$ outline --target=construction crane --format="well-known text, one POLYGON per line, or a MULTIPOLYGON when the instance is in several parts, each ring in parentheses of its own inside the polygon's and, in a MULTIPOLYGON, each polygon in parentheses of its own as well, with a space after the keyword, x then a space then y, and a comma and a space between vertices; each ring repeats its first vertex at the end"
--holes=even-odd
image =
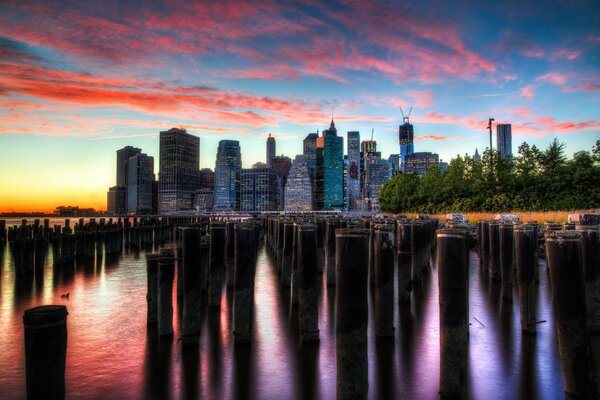
POLYGON ((408 114, 405 115, 401 106, 399 106, 401 112, 403 117, 403 122, 405 123, 409 123, 409 118, 411 114, 413 107, 414 106, 410 106, 410 108, 408 114))
POLYGON ((493 118, 489 118, 488 123, 487 129, 489 130, 490 146, 490 151, 492 151, 492 122, 496 120, 493 118))

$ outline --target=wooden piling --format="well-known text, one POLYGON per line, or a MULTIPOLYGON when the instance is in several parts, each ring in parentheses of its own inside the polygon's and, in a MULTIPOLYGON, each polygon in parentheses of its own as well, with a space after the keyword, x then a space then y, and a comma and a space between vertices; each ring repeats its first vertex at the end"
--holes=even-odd
POLYGON ((159 336, 168 336, 173 335, 173 310, 172 297, 175 262, 173 250, 169 248, 163 248, 160 252, 160 256, 158 262, 158 330, 159 336))
POLYGON ((514 231, 514 243, 516 256, 517 278, 519 295, 520 311, 521 329, 523 332, 535 334, 537 321, 536 314, 537 284, 536 286, 537 252, 537 230, 532 226, 527 224, 517 227, 514 231))
POLYGON ((394 337, 394 227, 390 225, 376 225, 374 232, 374 259, 373 259, 375 278, 375 316, 374 320, 376 336, 383 337, 394 337))
POLYGON ((233 303, 233 331, 235 343, 249 343, 252 337, 254 294, 254 278, 255 270, 254 259, 255 243, 254 226, 250 223, 238 223, 235 227, 235 273, 233 303))

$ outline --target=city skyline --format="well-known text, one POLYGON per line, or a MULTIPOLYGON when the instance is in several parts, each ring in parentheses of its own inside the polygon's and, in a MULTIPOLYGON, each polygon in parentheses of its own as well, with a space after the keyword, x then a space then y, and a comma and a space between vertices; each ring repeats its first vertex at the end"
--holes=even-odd
POLYGON ((0 13, 0 145, 4 151, 0 159, 0 211, 51 211, 59 204, 106 209, 106 189, 115 185, 114 151, 130 144, 155 159, 154 172, 160 173, 158 132, 181 126, 200 139, 200 168, 214 168, 219 140, 240 140, 243 169, 265 160, 265 139, 270 133, 278 143, 276 155, 295 156, 303 153, 303 140, 309 132, 324 131, 333 116, 346 153, 347 131, 358 131, 366 139, 373 129, 382 159, 400 153, 397 130, 403 119, 399 109, 414 106, 410 121, 414 124, 415 152, 435 152, 444 160, 488 147, 487 118, 512 125, 512 153, 524 141, 544 149, 555 136, 566 143, 568 154, 590 149, 600 135, 599 100, 600 86, 598 4, 588 0, 574 4, 549 3, 542 8, 528 2, 464 5, 446 8, 431 3, 398 5, 344 1, 325 4, 267 2, 259 8, 243 2, 187 6, 179 3, 142 7, 133 3, 76 3, 61 10, 45 2, 7 2, 0 13))

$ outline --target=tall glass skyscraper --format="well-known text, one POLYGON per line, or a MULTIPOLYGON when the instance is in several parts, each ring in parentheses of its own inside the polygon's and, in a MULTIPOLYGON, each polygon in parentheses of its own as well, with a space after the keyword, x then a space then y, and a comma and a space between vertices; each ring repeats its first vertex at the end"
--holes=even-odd
POLYGON ((175 212, 181 210, 193 210, 193 197, 198 184, 199 172, 199 151, 200 141, 199 137, 189 134, 183 129, 173 128, 167 131, 160 132, 159 193, 159 212, 175 212))
POLYGON ((327 210, 344 208, 344 165, 343 142, 343 138, 337 136, 337 130, 332 119, 329 129, 323 131, 323 155, 322 159, 323 165, 323 209, 327 210))
POLYGON ((153 198, 154 170, 154 158, 143 153, 139 153, 131 157, 128 162, 128 175, 127 198, 128 205, 127 208, 128 213, 153 213, 153 206, 152 202, 153 198))
POLYGON ((276 143, 275 138, 271 136, 271 134, 270 133, 267 139, 266 150, 266 163, 267 167, 272 167, 272 161, 276 154, 276 143))
POLYGON ((496 124, 497 132, 497 148, 501 157, 508 157, 512 156, 512 131, 511 124, 496 124))
POLYGON ((288 182, 285 188, 285 211, 309 211, 313 210, 314 202, 314 194, 313 181, 310 169, 306 161, 305 156, 301 155, 297 155, 289 171, 288 182))
POLYGON ((215 168, 215 205, 214 209, 217 211, 238 211, 240 208, 240 184, 241 162, 241 155, 239 141, 231 140, 221 140, 219 143, 215 168))
POLYGON ((306 162, 308 166, 314 170, 317 165, 316 157, 317 159, 316 153, 318 133, 309 133, 306 137, 303 142, 303 154, 306 162))
POLYGON ((357 131, 349 131, 347 134, 347 146, 348 164, 346 174, 347 183, 346 185, 347 193, 346 197, 347 201, 347 210, 356 210, 356 201, 360 199, 360 190, 361 186, 360 179, 360 162, 361 164, 360 155, 360 133, 357 131))
POLYGON ((277 201, 278 199, 278 190, 277 177, 272 168, 251 168, 251 169, 241 169, 240 207, 241 211, 257 212, 270 211, 276 211, 278 207, 277 201))
POLYGON ((404 173, 406 170, 406 157, 412 155, 414 152, 414 129, 412 124, 406 119, 399 127, 400 158, 400 171, 404 173))

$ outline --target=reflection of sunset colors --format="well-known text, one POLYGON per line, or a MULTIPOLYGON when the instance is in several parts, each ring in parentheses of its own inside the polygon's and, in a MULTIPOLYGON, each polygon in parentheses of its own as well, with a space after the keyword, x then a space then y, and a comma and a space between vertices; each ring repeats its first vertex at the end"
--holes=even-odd
POLYGON ((567 143, 567 153, 591 149, 600 132, 598 113, 600 35, 594 18, 600 10, 597 2, 554 3, 540 7, 528 2, 499 2, 495 4, 460 4, 449 8, 427 5, 402 5, 348 0, 304 4, 267 1, 257 6, 245 1, 185 3, 177 0, 151 6, 137 2, 74 2, 65 7, 52 2, 4 1, 0 15, 0 162, 0 211, 51 210, 62 204, 105 209, 107 189, 115 179, 114 150, 132 144, 158 159, 158 131, 182 125, 201 138, 201 166, 213 168, 218 139, 240 139, 244 167, 264 159, 264 142, 269 132, 277 138, 279 151, 291 157, 301 152, 301 140, 307 133, 327 127, 332 109, 341 134, 353 129, 366 133, 373 129, 384 158, 398 152, 397 127, 401 120, 397 106, 414 105, 416 151, 437 151, 443 159, 486 148, 485 121, 492 115, 498 122, 511 122, 515 147, 524 140, 543 148, 556 134, 567 143))

